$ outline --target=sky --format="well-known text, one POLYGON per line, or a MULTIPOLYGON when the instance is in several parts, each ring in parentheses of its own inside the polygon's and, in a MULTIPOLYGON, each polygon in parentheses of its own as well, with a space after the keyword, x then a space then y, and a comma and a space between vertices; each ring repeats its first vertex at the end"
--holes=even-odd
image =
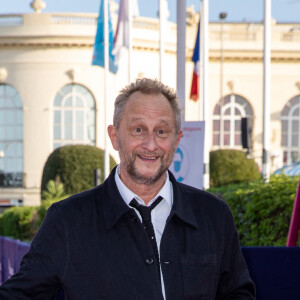
MULTIPOLYGON (((227 16, 226 21, 231 22, 238 22, 242 21, 251 22, 261 22, 263 19, 263 12, 264 0, 209 0, 209 17, 210 21, 218 21, 220 12, 226 12, 227 16)), ((100 0, 42 0, 46 3, 46 7, 42 12, 92 12, 97 13, 100 5, 100 0)), ((272 17, 278 22, 287 22, 300 23, 300 0, 272 0, 272 17)), ((33 11, 30 7, 31 0, 0 0, 0 14, 15 13, 29 13, 33 11)), ((157 17, 157 13, 159 0, 138 0, 140 13, 140 16, 157 17)), ((177 0, 168 0, 168 5, 170 13, 170 20, 176 23, 176 6, 177 0)), ((199 11, 201 4, 201 0, 186 0, 187 6, 194 5, 195 11, 199 11)))

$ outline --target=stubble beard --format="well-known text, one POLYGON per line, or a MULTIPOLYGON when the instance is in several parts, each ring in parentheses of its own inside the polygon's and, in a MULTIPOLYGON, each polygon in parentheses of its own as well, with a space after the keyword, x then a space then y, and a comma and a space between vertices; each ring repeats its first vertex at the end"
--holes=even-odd
POLYGON ((146 176, 142 174, 140 174, 135 165, 135 162, 137 158, 138 154, 134 153, 136 152, 131 153, 124 151, 121 144, 120 140, 118 140, 119 151, 119 155, 121 159, 121 162, 126 170, 128 174, 134 182, 139 183, 137 184, 151 185, 157 182, 165 173, 171 164, 173 160, 174 154, 176 150, 176 149, 175 145, 174 148, 166 158, 164 162, 165 155, 160 156, 160 165, 158 169, 154 175, 152 176, 146 176))

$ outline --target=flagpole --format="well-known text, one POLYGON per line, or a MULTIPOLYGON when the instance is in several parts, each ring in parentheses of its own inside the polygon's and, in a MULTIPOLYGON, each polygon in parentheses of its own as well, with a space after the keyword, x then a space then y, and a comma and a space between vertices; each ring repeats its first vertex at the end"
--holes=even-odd
POLYGON ((264 74, 263 97, 263 143, 262 166, 262 174, 264 179, 268 180, 270 176, 270 159, 269 155, 270 149, 270 72, 271 56, 270 43, 271 21, 271 0, 265 0, 264 5, 264 57, 264 74))
POLYGON ((104 121, 105 126, 104 127, 104 179, 108 178, 109 172, 109 160, 108 139, 107 134, 109 111, 109 107, 108 103, 109 95, 108 81, 109 71, 109 28, 108 21, 109 23, 108 16, 108 0, 102 0, 103 2, 103 8, 104 22, 103 20, 104 28, 104 88, 105 92, 104 99, 105 112, 104 121))
POLYGON ((180 101, 182 112, 182 120, 185 121, 185 65, 186 59, 185 55, 186 37, 186 0, 177 0, 177 91, 180 101))
POLYGON ((204 99, 203 78, 204 73, 203 66, 203 51, 202 46, 204 41, 203 40, 203 14, 203 6, 202 6, 200 11, 199 18, 200 18, 199 23, 200 28, 197 30, 200 30, 199 35, 200 33, 199 44, 199 69, 198 84, 199 90, 198 88, 199 100, 199 120, 202 121, 204 120, 204 114, 203 110, 204 106, 203 103, 204 99))
POLYGON ((209 22, 208 18, 209 6, 209 0, 202 0, 202 16, 203 20, 202 24, 203 30, 203 40, 202 47, 203 57, 203 115, 205 123, 204 149, 203 160, 204 165, 203 176, 203 188, 205 189, 209 188, 209 155, 211 139, 211 123, 210 116, 209 93, 209 62, 209 22))
POLYGON ((133 23, 132 10, 132 5, 131 0, 127 0, 128 18, 128 83, 131 83, 132 81, 132 67, 131 63, 132 53, 132 27, 133 23))
POLYGON ((160 46, 159 63, 159 67, 160 81, 163 81, 163 71, 164 53, 165 51, 164 46, 165 40, 164 42, 165 36, 165 19, 166 15, 165 6, 163 5, 168 5, 164 2, 167 0, 159 0, 159 28, 160 40, 159 44, 160 46))

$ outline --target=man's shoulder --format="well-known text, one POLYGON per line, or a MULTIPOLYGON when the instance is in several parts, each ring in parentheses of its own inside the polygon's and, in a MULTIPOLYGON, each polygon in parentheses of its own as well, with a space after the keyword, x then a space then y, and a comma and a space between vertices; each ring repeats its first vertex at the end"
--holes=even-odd
POLYGON ((60 210, 64 212, 68 212, 76 210, 76 211, 84 209, 93 209, 94 205, 99 205, 99 202, 101 202, 101 194, 102 186, 100 185, 98 186, 88 190, 77 193, 65 199, 55 203, 54 206, 60 210))

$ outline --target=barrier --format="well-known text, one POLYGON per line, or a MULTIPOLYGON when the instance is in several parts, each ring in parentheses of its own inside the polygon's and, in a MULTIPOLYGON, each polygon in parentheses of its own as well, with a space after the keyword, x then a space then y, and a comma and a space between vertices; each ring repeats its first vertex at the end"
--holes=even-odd
MULTIPOLYGON (((292 300, 300 299, 300 247, 241 247, 244 257, 249 269, 250 275, 256 286, 257 296, 257 300, 281 300, 285 299, 292 300)), ((29 249, 30 245, 22 242, 5 237, 0 237, 0 283, 6 280, 18 270, 23 256, 29 249)), ((54 300, 64 300, 64 294, 62 291, 54 300)))

